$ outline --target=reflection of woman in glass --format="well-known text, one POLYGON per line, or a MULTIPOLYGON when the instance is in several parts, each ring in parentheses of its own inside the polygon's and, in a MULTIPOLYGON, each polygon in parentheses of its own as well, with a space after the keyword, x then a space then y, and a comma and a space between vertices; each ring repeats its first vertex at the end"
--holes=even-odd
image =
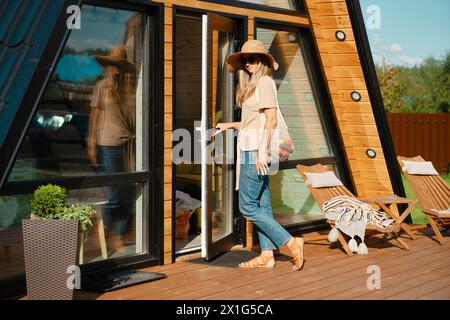
MULTIPOLYGON (((127 59, 126 48, 122 45, 115 45, 108 56, 94 56, 104 69, 104 77, 96 84, 91 102, 91 108, 89 120, 89 132, 87 140, 88 156, 89 162, 95 167, 99 166, 106 174, 135 171, 135 86, 134 81, 135 67, 127 59)), ((108 202, 105 206, 103 216, 105 227, 115 235, 114 247, 121 247, 123 243, 123 236, 126 234, 132 205, 132 192, 128 185, 113 185, 108 188, 108 202)))

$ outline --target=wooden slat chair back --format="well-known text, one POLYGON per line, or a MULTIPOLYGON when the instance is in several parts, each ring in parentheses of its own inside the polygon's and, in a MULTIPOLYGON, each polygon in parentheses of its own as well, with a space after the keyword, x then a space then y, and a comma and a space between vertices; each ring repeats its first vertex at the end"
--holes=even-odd
MULTIPOLYGON (((306 185, 309 191, 310 191, 319 207, 322 209, 323 203, 333 198, 338 196, 347 195, 351 197, 356 198, 345 186, 334 187, 320 188, 320 189, 312 187, 311 183, 306 185)), ((322 173, 330 171, 327 167, 321 164, 317 164, 312 166, 297 165, 297 169, 301 175, 305 182, 307 179, 305 173, 322 173)))
MULTIPOLYGON (((335 197, 340 196, 346 195, 353 198, 357 198, 353 193, 344 186, 334 187, 315 188, 310 184, 306 183, 307 188, 311 193, 316 202, 322 211, 323 205, 325 202, 330 200, 335 197)), ((297 165, 297 169, 300 174, 305 182, 307 181, 306 173, 321 173, 325 172, 330 171, 327 167, 319 163, 313 166, 297 165)), ((392 236, 392 239, 396 240, 404 249, 409 250, 409 247, 400 239, 398 239, 398 231, 393 234, 392 230, 383 229, 373 226, 366 226, 366 232, 372 232, 377 233, 388 234, 392 236)), ((352 255, 352 252, 349 247, 344 237, 340 231, 338 231, 339 236, 339 240, 344 249, 348 255, 352 255)), ((327 221, 331 227, 334 227, 334 222, 330 221, 327 221)))
POLYGON ((410 174, 403 169, 404 167, 403 161, 407 161, 426 162, 421 156, 417 156, 409 158, 398 155, 397 159, 403 174, 405 175, 421 205, 423 211, 426 215, 432 228, 435 233, 438 240, 442 245, 445 242, 439 230, 438 226, 442 226, 448 228, 450 225, 450 215, 440 214, 432 210, 445 210, 450 208, 450 187, 440 175, 416 175, 410 174))
POLYGON ((403 173, 407 178, 413 190, 420 202, 423 210, 430 211, 431 209, 444 210, 450 208, 450 186, 446 184, 442 177, 438 175, 413 175, 403 170, 403 160, 409 161, 424 162, 426 161, 420 156, 409 158, 398 156, 398 161, 403 173))

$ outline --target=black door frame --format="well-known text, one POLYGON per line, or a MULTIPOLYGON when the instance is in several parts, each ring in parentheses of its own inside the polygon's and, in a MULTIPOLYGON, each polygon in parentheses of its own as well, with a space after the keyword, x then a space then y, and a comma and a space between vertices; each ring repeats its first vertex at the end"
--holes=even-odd
MULTIPOLYGON (((234 222, 239 218, 238 211, 234 210, 236 203, 236 192, 232 190, 233 194, 233 216, 232 223, 233 233, 216 242, 213 242, 212 237, 212 223, 211 206, 208 206, 206 224, 207 240, 208 240, 205 259, 210 262, 215 258, 224 253, 236 243, 234 241, 239 231, 238 224, 234 222)), ((207 59, 207 110, 208 116, 212 116, 211 112, 213 96, 212 95, 212 86, 213 80, 212 76, 213 56, 213 50, 212 35, 214 30, 219 30, 217 29, 213 28, 222 22, 226 25, 229 18, 215 13, 207 13, 208 20, 207 41, 207 47, 206 49, 208 54, 207 59)), ((207 169, 208 184, 210 184, 212 176, 212 166, 215 164, 210 164, 207 169)), ((238 26, 235 23, 232 27, 233 34, 237 37, 239 32, 238 26)), ((235 170, 233 170, 233 186, 235 186, 235 178, 236 166, 234 166, 235 170)), ((210 205, 212 198, 212 193, 208 193, 208 202, 210 205)), ((206 125, 206 129, 213 129, 208 126, 212 125, 208 121, 206 125)), ((233 112, 233 122, 235 119, 235 112, 233 112)), ((205 212, 202 207, 202 213, 205 212)), ((234 142, 234 148, 236 145, 234 142)))

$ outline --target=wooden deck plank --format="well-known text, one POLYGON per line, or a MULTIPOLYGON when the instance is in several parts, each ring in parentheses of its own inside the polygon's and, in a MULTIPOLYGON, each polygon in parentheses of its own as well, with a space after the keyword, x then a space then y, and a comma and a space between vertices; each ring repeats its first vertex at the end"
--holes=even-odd
MULTIPOLYGON (((370 276, 366 273, 368 266, 377 264, 381 265, 382 261, 392 261, 396 254, 391 252, 385 256, 371 257, 370 254, 366 256, 359 256, 355 257, 358 261, 350 266, 346 265, 338 268, 329 268, 326 274, 322 274, 312 279, 310 278, 301 288, 293 287, 293 286, 285 288, 283 292, 277 293, 287 299, 302 299, 306 298, 310 299, 314 298, 319 299, 322 295, 326 295, 329 290, 337 285, 344 283, 353 287, 366 287, 366 280, 370 276)), ((400 258, 409 258, 408 256, 400 258)))
MULTIPOLYGON (((280 290, 286 286, 288 287, 294 285, 300 276, 303 281, 312 281, 315 279, 319 280, 323 278, 323 273, 332 268, 349 268, 354 264, 358 264, 361 257, 354 257, 357 259, 351 259, 342 253, 336 254, 329 254, 316 259, 308 258, 308 252, 305 248, 305 268, 300 272, 292 272, 289 265, 283 266, 283 272, 277 277, 269 279, 277 283, 276 287, 270 288, 269 293, 267 290, 263 292, 263 289, 267 289, 267 281, 256 281, 253 283, 247 283, 247 293, 239 296, 242 299, 251 299, 253 292, 258 292, 258 296, 271 295, 280 290), (252 293, 248 290, 253 289, 252 293)), ((240 292, 240 288, 238 286, 235 291, 221 292, 219 295, 211 296, 211 298, 222 298, 222 295, 227 294, 234 294, 240 292)), ((334 250, 328 249, 328 251, 336 251, 334 250)))
POLYGON ((428 270, 428 273, 417 275, 421 277, 417 280, 419 280, 421 284, 412 288, 404 288, 407 285, 403 285, 404 290, 395 294, 386 296, 389 299, 412 299, 414 300, 418 297, 425 294, 430 293, 442 288, 450 286, 450 269, 449 267, 450 259, 446 259, 447 265, 441 265, 439 269, 428 270))
MULTIPOLYGON (((286 261, 287 267, 283 269, 279 269, 279 272, 275 272, 277 269, 271 270, 258 269, 254 270, 248 270, 236 268, 236 265, 240 262, 254 257, 256 254, 244 255, 249 253, 245 251, 236 251, 227 255, 225 264, 220 258, 211 265, 219 265, 224 264, 228 266, 232 266, 238 272, 238 276, 234 278, 230 276, 223 289, 238 288, 242 286, 242 277, 249 277, 248 282, 245 282, 248 286, 249 282, 266 281, 272 281, 274 277, 284 277, 286 272, 290 271, 289 263, 286 261), (270 273, 266 272, 270 271, 270 273)), ((189 292, 191 298, 201 298, 205 296, 205 293, 201 291, 205 288, 209 288, 214 282, 209 281, 216 277, 212 275, 211 279, 204 279, 193 285, 190 282, 188 288, 182 288, 183 284, 180 284, 176 291, 171 293, 173 298, 184 293, 189 292)), ((341 258, 345 259, 347 257, 338 250, 333 250, 333 254, 337 254, 341 258)), ((323 262, 323 257, 318 255, 311 259, 314 259, 323 262)), ((323 255, 331 259, 332 256, 327 249, 328 254, 323 255)), ((284 257, 283 260, 289 260, 289 257, 284 257)), ((217 277, 222 277, 218 272, 217 277)), ((277 257, 278 261, 281 255, 277 257)))
MULTIPOLYGON (((237 268, 238 262, 249 259, 257 255, 254 253, 248 256, 248 251, 241 250, 230 253, 226 258, 227 261, 224 266, 218 267, 214 272, 210 272, 210 277, 206 278, 200 279, 194 283, 190 282, 186 283, 181 283, 175 288, 165 293, 172 298, 180 297, 185 294, 189 294, 190 298, 193 299, 205 297, 205 290, 209 290, 210 287, 221 283, 222 290, 237 287, 241 287, 243 283, 247 283, 257 281, 272 281, 272 278, 284 273, 282 269, 278 268, 270 270, 264 269, 255 269, 249 270, 237 268), (227 272, 228 281, 223 285, 223 274, 221 271, 227 272)), ((220 257, 218 261, 213 264, 217 265, 221 265, 220 257)))
POLYGON ((205 294, 203 290, 208 288, 208 284, 206 284, 201 288, 195 292, 192 292, 194 299, 226 299, 229 297, 235 296, 240 299, 244 299, 246 298, 242 291, 243 285, 246 290, 256 284, 278 283, 282 279, 289 278, 289 274, 291 265, 288 261, 283 261, 278 263, 277 270, 257 269, 259 270, 240 270, 238 277, 232 280, 227 281, 226 283, 222 285, 222 289, 219 293, 205 294))
MULTIPOLYGON (((254 298, 248 289, 255 287, 260 295, 262 292, 259 287, 266 288, 268 282, 277 283, 277 288, 281 283, 294 281, 300 276, 306 276, 305 271, 299 272, 292 272, 290 261, 277 261, 277 267, 281 270, 278 272, 272 271, 265 277, 257 277, 253 275, 251 281, 245 283, 247 294, 242 294, 242 281, 227 282, 225 290, 222 290, 218 293, 203 298, 213 299, 221 299, 227 295, 234 296, 235 294, 239 294, 239 299, 249 299, 254 298)), ((327 270, 332 265, 347 265, 351 262, 346 255, 338 250, 331 250, 327 248, 321 248, 325 249, 328 254, 319 254, 307 259, 307 262, 308 266, 314 266, 314 268, 308 268, 309 272, 313 271, 319 274, 321 270, 327 270)), ((320 247, 314 245, 310 250, 306 245, 305 250, 305 256, 311 256, 307 253, 311 250, 319 250, 320 247)), ((246 273, 254 274, 255 270, 242 270, 246 273)))
MULTIPOLYGON (((180 278, 179 277, 183 278, 183 274, 191 274, 195 273, 195 270, 204 268, 202 265, 190 265, 180 269, 180 265, 172 264, 173 265, 162 266, 147 268, 141 271, 161 272, 171 276, 167 278, 153 283, 150 291, 148 287, 149 283, 126 288, 120 290, 109 292, 103 296, 107 299, 124 299, 121 297, 126 297, 126 299, 132 299, 137 296, 143 295, 149 292, 156 290, 160 290, 166 286, 170 286, 173 281, 177 282, 180 278)), ((89 299, 88 295, 91 293, 83 292, 79 297, 89 299)))
POLYGON ((450 299, 450 285, 447 285, 447 286, 440 289, 424 295, 416 298, 418 299, 416 300, 431 300, 442 299, 442 297, 447 298, 445 299, 450 299))
POLYGON ((377 237, 367 239, 369 255, 347 257, 339 248, 330 248, 326 241, 316 244, 305 244, 305 268, 298 272, 292 272, 290 258, 282 255, 276 255, 277 264, 274 269, 241 269, 236 267, 237 263, 253 257, 256 253, 239 247, 209 263, 204 262, 198 254, 182 257, 173 265, 148 268, 143 270, 166 273, 169 278, 99 295, 84 292, 83 299, 186 299, 190 300, 199 299, 248 299, 252 300, 263 299, 383 299, 450 299, 450 242, 441 246, 425 234, 419 233, 415 241, 403 238, 411 248, 410 252, 386 243, 381 243, 377 237), (366 285, 367 279, 370 275, 366 272, 369 265, 378 265, 381 269, 381 290, 369 290, 366 285))
MULTIPOLYGON (((381 273, 381 291, 391 292, 390 289, 401 284, 402 282, 406 282, 411 279, 411 274, 421 275, 421 274, 431 270, 429 265, 424 265, 421 267, 410 263, 418 257, 415 255, 411 255, 406 259, 402 260, 398 259, 393 259, 391 264, 383 263, 379 265, 381 273)), ((342 299, 361 298, 362 295, 366 294, 373 298, 374 291, 367 288, 366 282, 369 274, 365 273, 361 278, 352 279, 356 282, 360 282, 360 286, 355 287, 353 282, 342 282, 329 287, 332 289, 326 290, 316 297, 322 299, 342 299)), ((441 251, 437 251, 426 256, 421 256, 420 259, 424 262, 435 263, 436 259, 442 259, 441 251)), ((441 260, 438 264, 439 268, 443 265, 449 266, 450 261, 447 256, 445 261, 441 260)), ((408 288, 412 285, 408 283, 408 288)))

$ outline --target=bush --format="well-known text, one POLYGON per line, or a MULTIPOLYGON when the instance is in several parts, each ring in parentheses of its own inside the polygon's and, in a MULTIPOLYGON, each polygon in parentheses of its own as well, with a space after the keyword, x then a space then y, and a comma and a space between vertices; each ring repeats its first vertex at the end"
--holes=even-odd
POLYGON ((54 219, 58 217, 63 211, 65 207, 66 190, 62 187, 55 185, 49 184, 44 186, 40 186, 37 190, 35 190, 33 199, 31 201, 31 208, 32 212, 36 218, 43 219, 54 219))
POLYGON ((64 208, 63 212, 58 215, 58 219, 69 220, 76 220, 80 221, 82 229, 83 234, 86 236, 89 230, 92 226, 92 218, 95 214, 95 210, 92 207, 84 205, 72 205, 72 206, 64 208))
POLYGON ((92 226, 92 218, 95 214, 95 211, 92 207, 84 205, 73 205, 69 207, 64 206, 67 193, 65 189, 57 185, 47 184, 49 185, 41 186, 36 190, 35 190, 33 199, 31 200, 32 218, 42 220, 54 219, 69 220, 75 220, 80 221, 83 234, 86 236, 88 231, 92 226))

